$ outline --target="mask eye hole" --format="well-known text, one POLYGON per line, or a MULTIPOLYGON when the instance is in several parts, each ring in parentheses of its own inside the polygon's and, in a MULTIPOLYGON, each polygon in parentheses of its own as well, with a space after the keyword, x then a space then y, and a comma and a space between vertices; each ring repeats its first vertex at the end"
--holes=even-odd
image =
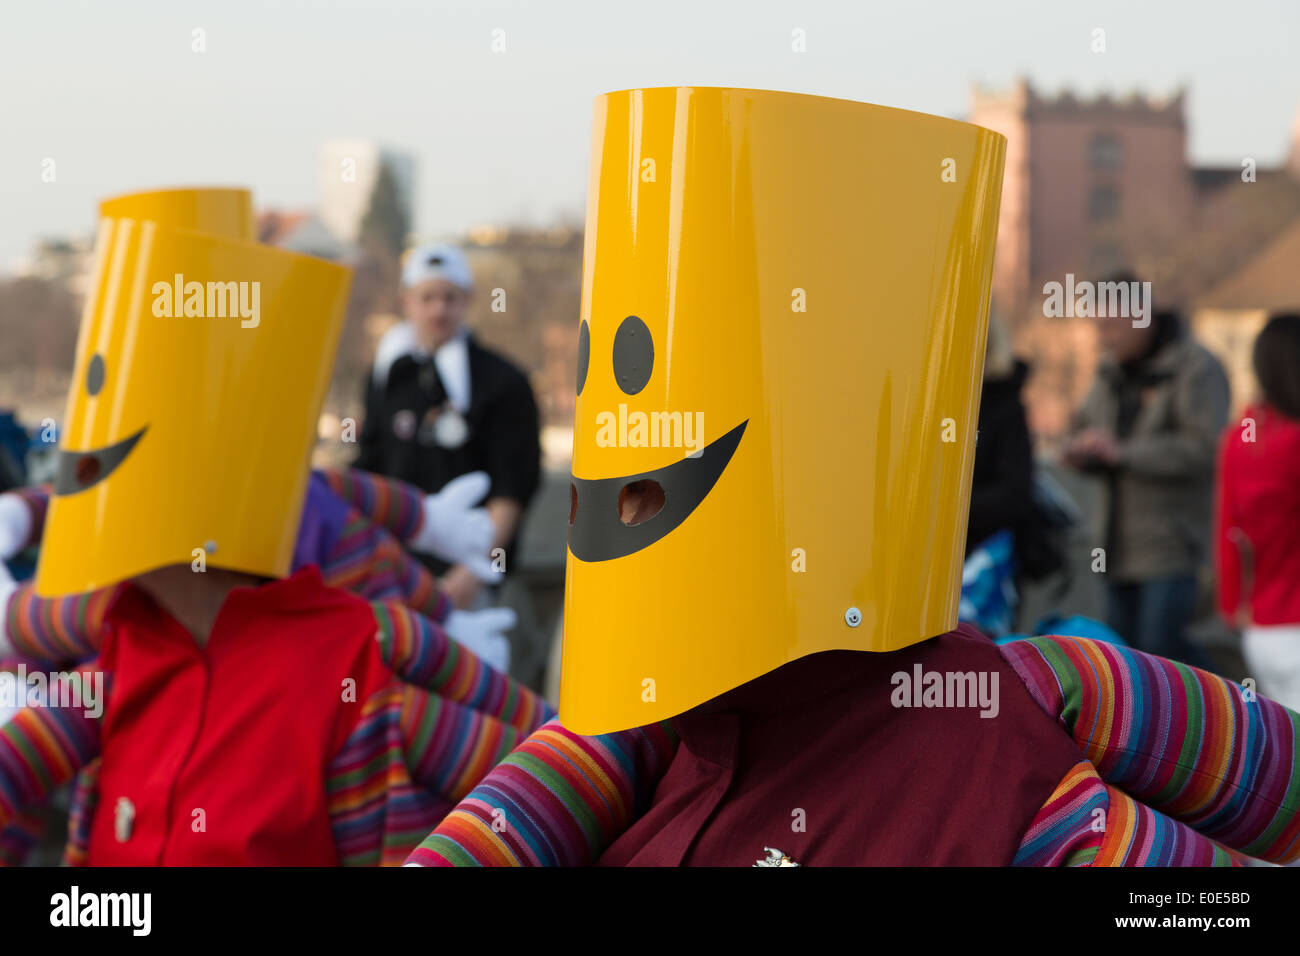
POLYGON ((96 396, 102 388, 105 380, 106 372, 104 360, 100 354, 96 353, 89 362, 86 373, 86 389, 89 396, 96 396))
POLYGON ((590 334, 588 322, 584 320, 580 324, 577 359, 577 374, 576 391, 579 396, 583 392, 587 375, 590 355, 590 334))
POLYGON ((623 392, 629 395, 637 394, 648 384, 653 370, 654 354, 653 340, 649 329, 639 317, 629 315, 621 323, 616 333, 613 346, 613 366, 616 381, 623 392))

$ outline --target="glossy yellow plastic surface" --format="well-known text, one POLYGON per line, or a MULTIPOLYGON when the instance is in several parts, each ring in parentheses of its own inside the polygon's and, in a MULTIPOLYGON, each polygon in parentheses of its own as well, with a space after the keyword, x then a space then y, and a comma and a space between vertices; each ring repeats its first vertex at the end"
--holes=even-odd
POLYGON ((213 235, 252 241, 256 240, 256 228, 251 191, 238 188, 176 188, 127 194, 100 201, 99 212, 101 219, 123 219, 146 220, 162 223, 181 229, 189 229, 213 235))
POLYGON ((47 515, 36 580, 38 594, 55 596, 107 586, 167 564, 192 564, 200 555, 207 565, 279 577, 289 573, 317 424, 343 321, 350 271, 344 267, 249 241, 252 202, 243 190, 171 190, 110 200, 104 205, 60 445, 59 474, 47 515))
POLYGON ((613 92, 596 100, 581 308, 590 361, 580 371, 574 442, 575 514, 567 565, 560 717, 576 733, 610 732, 675 716, 801 656, 830 649, 893 650, 950 630, 956 623, 1005 141, 989 130, 948 119, 848 101, 774 92, 707 87, 613 92), (621 523, 614 489, 648 473, 662 484, 665 508, 633 530, 621 523), (636 427, 636 415, 669 412, 703 426, 701 454, 663 417, 657 430, 636 427))

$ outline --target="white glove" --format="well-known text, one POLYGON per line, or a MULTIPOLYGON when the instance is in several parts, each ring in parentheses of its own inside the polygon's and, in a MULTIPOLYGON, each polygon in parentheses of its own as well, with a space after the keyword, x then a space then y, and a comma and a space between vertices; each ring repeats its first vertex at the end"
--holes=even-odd
POLYGON ((426 496, 423 505, 423 524, 411 546, 414 550, 433 555, 445 561, 467 566, 479 580, 489 584, 496 583, 504 576, 493 568, 489 555, 495 527, 485 507, 472 507, 486 495, 490 487, 490 477, 483 471, 469 473, 452 480, 440 492, 426 496))
POLYGON ((442 625, 446 633, 458 643, 463 645, 490 666, 503 673, 508 673, 510 660, 510 643, 503 632, 512 629, 518 620, 515 611, 507 606, 476 611, 452 610, 442 625))
POLYGON ((32 520, 30 512, 25 502, 17 494, 0 494, 0 561, 12 559, 19 553, 30 536, 32 520))

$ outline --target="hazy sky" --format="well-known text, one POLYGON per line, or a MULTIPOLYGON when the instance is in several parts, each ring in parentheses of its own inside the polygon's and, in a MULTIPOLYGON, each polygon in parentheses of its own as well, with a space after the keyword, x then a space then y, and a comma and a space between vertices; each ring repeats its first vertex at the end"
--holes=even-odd
POLYGON ((712 0, 449 2, 402 0, 223 0, 208 3, 5 0, 0 43, 0 272, 26 252, 35 237, 89 232, 97 198, 130 189, 199 183, 250 185, 260 206, 304 206, 316 199, 318 145, 332 138, 371 138, 414 152, 418 162, 416 230, 436 234, 483 222, 542 222, 560 213, 579 218, 584 198, 591 100, 601 92, 637 86, 682 85, 748 86, 824 94, 953 116, 966 114, 972 81, 1003 87, 1024 73, 1042 90, 1167 92, 1189 85, 1190 155, 1198 163, 1278 162, 1300 103, 1300 0, 1089 0, 935 0, 931 2, 823 0, 716 2, 712 0), (807 53, 791 52, 791 30, 807 30, 807 53), (1107 52, 1089 51, 1094 27, 1106 30, 1107 52), (41 162, 55 159, 57 182, 41 183, 41 162), (191 52, 193 29, 206 30, 206 53, 191 52), (505 53, 491 52, 493 28, 505 30, 505 53))

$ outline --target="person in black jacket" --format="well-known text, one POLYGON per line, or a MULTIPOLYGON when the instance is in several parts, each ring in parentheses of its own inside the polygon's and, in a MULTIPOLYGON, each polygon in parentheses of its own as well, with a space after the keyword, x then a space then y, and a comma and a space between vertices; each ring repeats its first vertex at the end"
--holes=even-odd
POLYGON ((985 369, 979 412, 966 550, 967 554, 998 531, 1008 529, 1016 535, 1018 545, 1032 513, 1034 466, 1032 448, 1024 407, 1020 397, 1029 367, 1012 356, 1008 332, 996 314, 991 314, 985 369))
MULTIPOLYGON (((405 321, 389 331, 380 345, 367 387, 366 408, 355 467, 404 480, 432 494, 452 480, 473 471, 486 471, 491 483, 486 506, 495 526, 494 549, 502 548, 507 568, 525 508, 538 487, 540 476, 539 415, 526 375, 504 358, 479 344, 463 324, 473 292, 473 276, 461 251, 449 245, 415 248, 405 259, 402 276, 405 321)), ((457 607, 477 606, 484 580, 500 578, 463 565, 451 567, 431 558, 428 563, 457 607)))

